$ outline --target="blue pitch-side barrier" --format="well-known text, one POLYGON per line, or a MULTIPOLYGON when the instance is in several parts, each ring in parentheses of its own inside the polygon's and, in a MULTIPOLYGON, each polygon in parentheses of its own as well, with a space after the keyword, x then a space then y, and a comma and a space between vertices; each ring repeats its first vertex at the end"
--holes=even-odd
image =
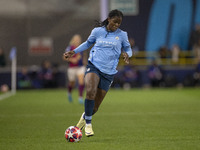
MULTIPOLYGON (((55 78, 56 85, 54 86, 57 87, 65 87, 66 85, 67 79, 66 81, 66 76, 65 72, 59 72, 55 78)), ((7 84, 10 88, 11 86, 11 72, 3 72, 5 73, 0 73, 0 86, 4 84, 7 84)), ((42 88, 41 81, 40 79, 34 79, 31 81, 32 83, 33 88, 42 88)), ((20 80, 17 78, 17 83, 20 80)), ((17 85, 18 90, 19 88, 18 84, 17 85)), ((17 76, 18 77, 19 74, 18 72, 17 75, 17 76)))
MULTIPOLYGON (((190 69, 188 68, 178 68, 174 69, 175 68, 171 69, 164 69, 164 76, 167 77, 171 76, 175 79, 177 84, 179 83, 183 83, 186 78, 191 77, 194 73, 195 70, 191 68, 190 69)), ((139 70, 140 74, 139 79, 138 77, 139 83, 138 87, 142 87, 142 86, 150 83, 149 79, 148 78, 147 70, 139 70)), ((0 73, 0 85, 5 84, 7 84, 10 88, 11 84, 11 76, 10 72, 5 72, 7 73, 0 73)), ((60 72, 56 79, 57 85, 56 87, 66 87, 66 85, 67 81, 65 72, 60 72)), ((38 88, 43 88, 39 86, 38 86, 38 88)))
MULTIPOLYGON (((179 83, 183 83, 186 78, 193 76, 194 72, 195 72, 194 69, 170 69, 172 70, 168 69, 164 69, 163 72, 164 70, 164 76, 167 77, 171 76, 172 77, 175 79, 177 84, 179 83)), ((150 82, 147 75, 147 70, 140 70, 140 79, 141 85, 147 84, 151 83, 150 82)))

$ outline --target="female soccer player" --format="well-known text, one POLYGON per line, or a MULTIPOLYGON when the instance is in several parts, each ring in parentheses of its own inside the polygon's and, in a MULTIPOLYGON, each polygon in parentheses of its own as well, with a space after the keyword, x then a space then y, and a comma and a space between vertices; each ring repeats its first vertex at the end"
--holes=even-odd
POLYGON ((64 53, 64 57, 69 58, 76 54, 81 52, 87 49, 94 44, 94 45, 90 51, 90 55, 88 60, 88 64, 86 69, 85 78, 86 93, 85 106, 85 111, 82 115, 77 125, 76 126, 82 129, 85 127, 85 135, 90 136, 94 135, 92 128, 91 122, 92 118, 92 115, 96 113, 105 96, 108 91, 113 80, 114 74, 118 73, 116 69, 119 61, 120 54, 123 49, 123 58, 125 63, 129 64, 129 59, 132 55, 132 51, 128 39, 127 33, 119 28, 121 24, 123 16, 122 12, 118 10, 112 10, 109 14, 107 19, 102 22, 100 22, 99 27, 95 27, 92 31, 88 39, 73 51, 68 52, 64 53))
MULTIPOLYGON (((79 93, 79 103, 82 104, 83 104, 83 99, 84 81, 84 77, 85 67, 83 63, 83 54, 77 53, 79 54, 72 55, 74 56, 69 59, 66 59, 64 56, 63 59, 69 62, 69 64, 67 72, 69 82, 68 85, 68 98, 69 102, 71 102, 73 101, 72 96, 72 91, 75 85, 76 78, 76 76, 78 80, 78 84, 79 88, 78 87, 79 93)), ((75 34, 70 41, 69 45, 66 49, 65 52, 72 51, 81 44, 81 36, 79 34, 75 34)))

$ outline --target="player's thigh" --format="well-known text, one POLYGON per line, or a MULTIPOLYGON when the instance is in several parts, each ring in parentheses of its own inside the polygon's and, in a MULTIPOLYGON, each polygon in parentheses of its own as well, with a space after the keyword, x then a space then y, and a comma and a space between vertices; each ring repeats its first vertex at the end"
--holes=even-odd
POLYGON ((79 85, 84 85, 84 74, 80 74, 77 76, 79 85))
POLYGON ((70 81, 71 82, 75 82, 76 76, 76 68, 68 68, 67 73, 69 82, 70 81))
POLYGON ((84 76, 85 70, 85 66, 81 66, 83 67, 79 67, 77 73, 78 83, 81 85, 85 84, 84 83, 84 76))
POLYGON ((99 83, 100 78, 99 77, 96 73, 90 72, 89 74, 88 72, 85 76, 85 80, 86 92, 91 94, 93 92, 95 94, 96 94, 98 85, 99 83))

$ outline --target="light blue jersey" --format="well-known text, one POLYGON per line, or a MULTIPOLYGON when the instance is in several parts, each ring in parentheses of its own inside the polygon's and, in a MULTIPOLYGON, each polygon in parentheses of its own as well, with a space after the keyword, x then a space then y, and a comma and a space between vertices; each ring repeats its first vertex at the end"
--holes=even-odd
POLYGON ((119 58, 121 54, 121 49, 128 53, 129 57, 133 56, 132 55, 132 50, 129 43, 127 33, 118 28, 116 31, 112 32, 108 32, 105 27, 98 27, 93 29, 91 33, 86 42, 85 42, 75 49, 75 53, 78 53, 89 48, 90 46, 94 44, 90 52, 90 55, 88 60, 97 68, 102 72, 111 75, 118 73, 116 69, 119 61, 119 58))

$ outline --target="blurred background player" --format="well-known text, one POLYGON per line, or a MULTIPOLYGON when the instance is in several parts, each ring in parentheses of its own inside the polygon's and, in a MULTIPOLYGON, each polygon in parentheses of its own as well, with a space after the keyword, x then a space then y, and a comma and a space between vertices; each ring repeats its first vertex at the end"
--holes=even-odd
POLYGON ((112 10, 109 14, 107 19, 102 22, 98 23, 96 28, 93 29, 88 39, 73 51, 70 51, 63 54, 63 56, 70 60, 76 54, 88 49, 93 45, 92 49, 90 51, 90 56, 88 62, 87 69, 85 75, 86 96, 85 103, 85 111, 82 115, 77 125, 75 125, 81 129, 85 128, 85 136, 93 136, 94 134, 92 127, 91 121, 92 119, 92 115, 96 113, 99 107, 107 93, 113 81, 114 76, 117 72, 116 68, 117 68, 119 60, 121 53, 123 54, 123 57, 126 64, 129 64, 129 59, 132 55, 132 50, 130 44, 128 40, 127 32, 125 32, 120 29, 119 28, 122 22, 123 15, 121 11, 117 10, 112 10), (121 51, 123 48, 123 52, 121 51))
MULTIPOLYGON (((67 72, 68 78, 68 98, 69 102, 71 102, 73 101, 72 96, 72 91, 75 86, 76 82, 76 78, 78 82, 79 98, 79 103, 82 104, 84 103, 83 98, 84 84, 84 80, 85 66, 83 64, 83 54, 81 53, 77 53, 79 54, 76 54, 72 57, 68 59, 67 60, 64 56, 63 59, 69 63, 67 72)), ((69 41, 69 45, 66 49, 65 52, 73 51, 76 48, 81 44, 82 40, 80 35, 76 34, 72 37, 72 38, 70 42, 69 41)))

